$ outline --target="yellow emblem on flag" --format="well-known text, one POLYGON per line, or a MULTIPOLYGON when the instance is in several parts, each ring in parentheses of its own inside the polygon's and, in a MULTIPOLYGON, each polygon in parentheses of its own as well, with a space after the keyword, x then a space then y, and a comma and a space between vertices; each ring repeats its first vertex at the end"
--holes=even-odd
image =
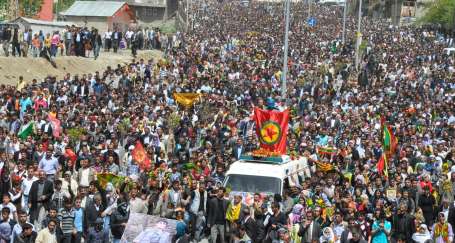
POLYGON ((173 95, 176 102, 186 107, 187 108, 191 107, 194 103, 195 102, 200 98, 201 94, 195 93, 174 93, 173 95))
POLYGON ((278 123, 271 121, 269 121, 264 123, 262 127, 260 129, 260 138, 264 143, 268 145, 272 145, 278 142, 281 136, 281 129, 278 123))

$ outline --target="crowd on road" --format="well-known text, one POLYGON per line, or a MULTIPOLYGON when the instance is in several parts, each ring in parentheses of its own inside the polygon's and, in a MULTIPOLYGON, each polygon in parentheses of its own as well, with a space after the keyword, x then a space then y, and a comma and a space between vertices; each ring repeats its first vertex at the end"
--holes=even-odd
POLYGON ((6 57, 10 56, 27 57, 27 56, 38 57, 42 56, 43 52, 51 57, 62 56, 70 56, 91 57, 98 58, 101 50, 108 52, 112 50, 115 54, 118 50, 127 49, 131 49, 134 56, 137 50, 150 49, 162 49, 162 46, 167 48, 169 42, 169 45, 175 44, 176 38, 171 35, 162 34, 158 28, 146 28, 130 27, 125 30, 121 30, 117 27, 113 30, 109 29, 105 32, 101 33, 95 28, 68 26, 61 31, 54 31, 51 33, 44 33, 42 30, 22 29, 19 26, 9 25, 0 31, 0 36, 3 52, 6 57))
MULTIPOLYGON (((252 3, 247 7, 235 2, 209 1, 202 15, 196 16, 190 32, 172 36, 172 45, 163 45, 167 52, 162 60, 135 60, 129 64, 109 67, 103 72, 84 74, 68 74, 60 78, 50 76, 41 82, 33 80, 19 90, 11 86, 0 85, 0 186, 1 202, 0 242, 82 242, 120 242, 130 213, 144 213, 178 220, 175 241, 196 243, 206 237, 211 242, 349 243, 424 242, 453 243, 455 219, 455 105, 454 57, 443 53, 451 41, 431 29, 416 27, 393 27, 384 20, 363 19, 360 71, 355 69, 355 19, 347 18, 346 44, 342 43, 342 8, 314 5, 316 26, 307 26, 307 5, 293 4, 291 9, 290 42, 287 83, 287 99, 282 99, 280 90, 284 20, 282 4, 252 3), (272 106, 290 109, 292 115, 287 136, 289 155, 307 157, 309 168, 299 175, 299 183, 287 186, 283 195, 266 196, 256 190, 251 206, 239 195, 230 195, 228 189, 221 186, 230 164, 259 146, 251 116, 253 107, 272 106), (377 164, 383 154, 381 125, 387 122, 398 141, 397 150, 388 158, 386 170, 379 171, 377 164), (186 110, 174 100, 173 93, 203 93, 202 100, 186 110), (151 168, 139 168, 132 154, 139 140, 152 162, 151 168), (96 174, 106 172, 127 177, 119 186, 101 186, 96 174), (335 170, 325 171, 317 166, 320 162, 332 164, 335 170), (320 147, 331 148, 331 155, 317 153, 320 147), (59 121, 61 128, 55 126, 55 120, 59 121)), ((103 35, 105 48, 118 47, 123 34, 115 32, 103 35)), ((162 43, 145 38, 142 45, 158 48, 162 43)))

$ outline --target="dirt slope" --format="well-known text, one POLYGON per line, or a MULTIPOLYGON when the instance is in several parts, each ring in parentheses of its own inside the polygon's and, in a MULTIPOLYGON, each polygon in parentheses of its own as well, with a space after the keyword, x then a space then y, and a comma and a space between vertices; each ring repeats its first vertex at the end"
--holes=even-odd
MULTIPOLYGON (((102 52, 97 60, 90 58, 59 56, 56 57, 57 69, 52 67, 48 61, 42 58, 33 58, 29 57, 25 58, 19 57, 11 57, 0 56, 0 84, 16 85, 18 80, 19 76, 23 76, 25 81, 29 82, 34 78, 40 81, 50 74, 59 77, 61 77, 67 73, 76 74, 80 74, 89 73, 97 71, 103 71, 108 66, 115 66, 118 64, 129 63, 133 59, 129 51, 125 51, 115 54, 102 52)), ((147 50, 149 51, 139 51, 137 59, 142 58, 146 60, 153 58, 158 58, 162 56, 162 52, 153 50, 153 51, 147 50)), ((1 56, 4 53, 0 53, 1 56)))

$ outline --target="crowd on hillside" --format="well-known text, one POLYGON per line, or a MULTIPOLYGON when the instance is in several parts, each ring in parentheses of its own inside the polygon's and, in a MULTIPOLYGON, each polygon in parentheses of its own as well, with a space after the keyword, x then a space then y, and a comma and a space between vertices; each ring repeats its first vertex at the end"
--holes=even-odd
POLYGON ((115 26, 114 30, 109 29, 102 34, 97 28, 80 27, 74 26, 68 26, 62 31, 54 31, 51 33, 44 33, 42 30, 22 29, 17 26, 6 26, 0 33, 0 37, 4 56, 11 56, 25 57, 29 56, 36 57, 40 57, 45 54, 51 57, 62 56, 70 56, 91 57, 98 58, 101 50, 108 52, 112 50, 115 54, 118 50, 125 49, 131 49, 134 56, 137 50, 148 49, 162 49, 162 46, 167 48, 169 42, 169 45, 175 44, 176 39, 169 35, 162 34, 158 28, 143 28, 131 27, 126 30, 121 30, 115 26))
MULTIPOLYGON (((234 2, 209 1, 203 14, 195 16, 192 32, 175 34, 165 46, 161 40, 144 38, 139 47, 166 48, 164 59, 138 60, 94 73, 68 74, 63 77, 48 76, 43 82, 32 80, 20 90, 8 85, 0 85, 0 186, 1 202, 0 242, 34 242, 43 243, 66 242, 120 242, 130 213, 144 213, 178 220, 174 241, 194 243, 206 238, 211 242, 336 243, 453 242, 455 219, 455 105, 454 57, 444 54, 451 40, 427 28, 392 26, 384 20, 363 19, 360 71, 354 67, 356 21, 349 17, 347 23, 346 43, 342 44, 342 8, 314 5, 312 10, 317 21, 315 27, 307 26, 307 5, 294 3, 291 9, 290 42, 287 82, 287 100, 280 96, 284 20, 282 4, 252 2, 248 8, 234 2), (284 195, 268 195, 256 190, 250 206, 240 195, 230 195, 229 189, 221 186, 230 164, 259 146, 251 116, 253 107, 271 107, 291 110, 287 144, 289 155, 308 157, 308 167, 299 176, 299 183, 286 185, 284 195), (377 163, 383 155, 381 121, 387 123, 398 140, 396 151, 388 158, 386 170, 378 171, 377 163), (203 93, 203 99, 186 110, 172 98, 175 92, 203 93), (138 140, 143 145, 153 164, 146 170, 138 166, 132 155, 138 140), (101 186, 96 175, 105 172, 128 177, 119 186, 101 186), (321 162, 332 164, 335 170, 325 171, 316 165, 321 162), (337 151, 328 156, 317 152, 322 146, 337 151), (61 131, 55 131, 55 118, 61 122, 61 131)), ((99 36, 107 49, 121 47, 119 40, 126 36, 127 44, 131 33, 109 32, 99 36)), ((73 40, 80 40, 80 32, 71 32, 73 40)), ((67 44, 64 33, 60 42, 67 44)), ((162 242, 155 238, 149 242, 162 242)))

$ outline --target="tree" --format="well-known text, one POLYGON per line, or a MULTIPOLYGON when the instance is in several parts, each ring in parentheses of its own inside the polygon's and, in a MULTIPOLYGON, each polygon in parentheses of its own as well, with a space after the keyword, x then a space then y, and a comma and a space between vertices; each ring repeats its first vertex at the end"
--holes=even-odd
POLYGON ((455 0, 435 0, 435 2, 428 6, 427 11, 420 21, 423 23, 432 24, 440 24, 443 28, 447 30, 451 30, 454 28, 455 8, 455 0))

